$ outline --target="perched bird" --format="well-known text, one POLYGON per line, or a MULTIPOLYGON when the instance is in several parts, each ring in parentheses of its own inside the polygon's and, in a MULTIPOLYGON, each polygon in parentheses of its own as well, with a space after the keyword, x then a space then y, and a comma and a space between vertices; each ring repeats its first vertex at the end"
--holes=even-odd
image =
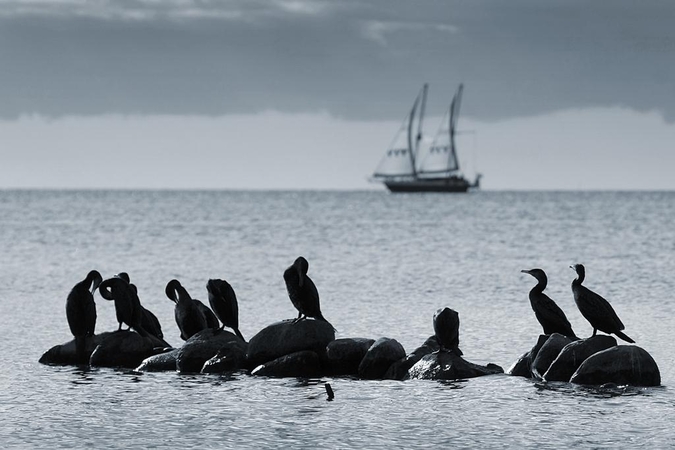
POLYGON ((209 303, 213 311, 223 324, 222 330, 226 326, 234 330, 235 334, 245 341, 245 340, 239 329, 238 310, 238 304, 235 292, 231 286, 227 281, 219 279, 210 279, 207 283, 207 287, 209 303))
POLYGON ((463 355, 463 352, 458 348, 459 340, 459 324, 460 326, 459 316, 457 312, 447 307, 442 309, 438 309, 433 318, 433 326, 436 338, 437 341, 440 347, 440 351, 444 351, 451 352, 459 356, 463 355))
POLYGON ((202 330, 209 328, 206 318, 203 311, 195 301, 191 297, 187 291, 178 280, 173 279, 166 285, 165 292, 168 298, 175 302, 175 319, 181 333, 180 335, 181 339, 186 340, 202 330))
POLYGON ((599 295, 582 285, 585 278, 585 267, 581 264, 576 264, 569 267, 576 271, 577 277, 572 283, 572 288, 575 302, 582 315, 586 318, 593 328, 593 336, 599 330, 609 334, 613 334, 627 342, 634 343, 635 341, 621 331, 625 328, 623 324, 612 307, 609 302, 599 295))
POLYGON ((530 303, 537 319, 543 328, 544 334, 559 333, 571 339, 578 339, 573 330, 565 314, 552 299, 543 293, 547 285, 547 277, 545 273, 542 269, 536 268, 529 270, 521 270, 521 272, 529 274, 538 280, 538 284, 533 287, 529 293, 530 303))
POLYGON ((292 303, 299 312, 297 321, 307 317, 311 317, 330 324, 323 316, 320 310, 320 306, 319 295, 316 286, 307 274, 309 266, 308 261, 300 255, 291 266, 286 269, 283 275, 289 296, 292 303))
POLYGON ((93 270, 88 273, 85 279, 77 283, 72 289, 67 297, 66 304, 66 314, 69 327, 75 339, 76 351, 78 362, 85 362, 86 339, 94 335, 97 314, 93 294, 96 290, 102 281, 102 276, 98 271, 93 270))
MULTIPOLYGON (((160 323, 156 315, 142 305, 140 305, 141 311, 141 327, 150 334, 158 338, 159 340, 163 341, 163 334, 160 323)), ((138 291, 136 286, 130 282, 129 274, 125 272, 120 272, 114 276, 116 277, 125 280, 138 298, 138 291)), ((164 342, 168 347, 170 345, 164 341, 164 342)))
POLYGON ((150 334, 142 327, 142 311, 139 299, 135 291, 125 279, 116 276, 103 281, 99 286, 99 292, 104 299, 114 301, 117 320, 119 324, 118 331, 121 331, 123 323, 143 336, 150 334))

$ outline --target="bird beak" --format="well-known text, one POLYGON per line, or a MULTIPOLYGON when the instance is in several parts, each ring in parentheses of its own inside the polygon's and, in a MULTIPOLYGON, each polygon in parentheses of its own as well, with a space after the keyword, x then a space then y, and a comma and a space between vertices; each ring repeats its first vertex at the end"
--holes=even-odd
POLYGON ((528 270, 527 270, 524 269, 519 272, 524 273, 528 273, 529 275, 530 271, 528 270))
POLYGON ((574 270, 576 268, 572 265, 569 266, 569 267, 574 270))

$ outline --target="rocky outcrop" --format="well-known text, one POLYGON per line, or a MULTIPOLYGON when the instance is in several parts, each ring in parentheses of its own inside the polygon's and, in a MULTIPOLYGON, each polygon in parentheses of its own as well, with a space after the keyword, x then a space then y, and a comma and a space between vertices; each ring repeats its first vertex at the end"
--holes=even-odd
POLYGON ((567 337, 558 333, 552 333, 541 347, 537 353, 531 365, 531 370, 533 377, 539 380, 543 379, 543 375, 548 369, 551 364, 557 357, 563 348, 573 341, 567 337))
POLYGON ((567 344, 560 352, 543 376, 544 380, 549 381, 563 381, 568 382, 574 373, 585 360, 592 355, 598 352, 617 345, 617 341, 614 337, 607 335, 597 335, 585 339, 581 339, 567 344))
POLYGON ((227 345, 219 350, 215 356, 205 362, 201 370, 202 373, 221 373, 230 372, 242 369, 246 364, 246 346, 233 343, 233 345, 227 345))
POLYGON ((435 336, 430 336, 422 345, 406 356, 392 364, 384 375, 383 379, 403 380, 408 374, 409 369, 415 365, 421 358, 435 351, 438 351, 440 347, 435 336))
POLYGON ((409 369, 407 379, 444 380, 451 380, 472 378, 487 375, 505 373, 501 367, 494 364, 489 364, 486 366, 481 366, 467 361, 453 352, 443 351, 438 351, 427 355, 423 357, 414 365, 409 369))
POLYGON ((76 349, 75 340, 72 340, 66 343, 54 346, 44 353, 39 360, 40 363, 54 365, 78 365, 82 364, 87 365, 91 355, 96 347, 101 343, 101 341, 112 334, 112 332, 105 332, 103 333, 86 338, 85 351, 82 360, 78 360, 76 349))
POLYGON ((374 339, 360 338, 344 338, 337 339, 329 343, 326 348, 326 363, 329 373, 333 375, 357 375, 359 364, 375 341, 374 339))
POLYGON ((251 373, 251 375, 273 377, 301 377, 305 378, 312 377, 317 377, 322 375, 322 368, 319 355, 313 351, 300 351, 280 357, 257 367, 251 373))
POLYGON ((143 360, 139 366, 134 370, 142 372, 177 371, 177 366, 176 361, 179 349, 172 349, 172 350, 152 356, 143 360))
POLYGON ((379 339, 370 347, 360 363, 358 369, 358 377, 368 379, 381 379, 392 364, 406 356, 405 350, 401 344, 394 339, 384 337, 379 339))
POLYGON ((143 360, 164 350, 163 341, 151 335, 144 336, 132 331, 117 331, 108 334, 92 352, 89 363, 93 367, 114 367, 135 368, 139 366, 143 360))
POLYGON ((507 371, 508 374, 514 376, 519 376, 528 378, 532 378, 532 364, 538 353, 541 348, 551 335, 539 335, 538 340, 531 350, 522 355, 507 371))
POLYGON ((644 386, 660 386, 660 372, 656 363, 649 353, 640 347, 633 345, 618 345, 594 354, 585 360, 569 380, 573 383, 588 385, 602 385, 608 383, 619 385, 644 386))
POLYGON ((176 363, 177 368, 180 372, 193 373, 199 373, 206 362, 218 354, 218 352, 227 347, 232 348, 234 352, 238 350, 245 354, 247 344, 240 338, 234 334, 228 331, 218 329, 208 328, 198 332, 188 339, 180 349, 177 354, 176 363))
POLYGON ((250 339, 247 351, 247 365, 250 370, 268 362, 289 354, 306 350, 315 352, 321 357, 325 356, 327 345, 335 339, 335 331, 329 323, 317 320, 306 319, 301 321, 288 320, 277 322, 266 327, 250 339))

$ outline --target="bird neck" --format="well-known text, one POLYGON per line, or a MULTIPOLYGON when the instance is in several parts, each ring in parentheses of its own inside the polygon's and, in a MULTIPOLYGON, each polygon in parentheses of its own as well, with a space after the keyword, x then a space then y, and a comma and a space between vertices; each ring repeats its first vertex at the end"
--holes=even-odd
POLYGON ((585 274, 583 273, 578 273, 577 276, 578 277, 574 279, 572 283, 573 286, 580 286, 584 280, 585 278, 585 274))
POLYGON ((547 286, 547 279, 543 279, 537 278, 538 284, 534 286, 531 290, 531 293, 542 293, 545 289, 547 286))

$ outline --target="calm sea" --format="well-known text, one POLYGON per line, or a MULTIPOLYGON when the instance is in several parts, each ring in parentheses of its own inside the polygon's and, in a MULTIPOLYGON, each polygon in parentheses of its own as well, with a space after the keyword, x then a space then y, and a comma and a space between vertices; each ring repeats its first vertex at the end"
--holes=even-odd
MULTIPOLYGON (((478 192, 465 195, 394 195, 378 192, 0 191, 0 326, 3 342, 0 382, 0 441, 4 447, 57 448, 89 447, 340 448, 572 448, 662 448, 675 446, 675 396, 672 389, 675 379, 675 192, 478 192), (46 366, 36 362, 46 349, 71 339, 65 316, 65 299, 72 286, 94 268, 106 277, 125 270, 138 287, 140 300, 159 317, 169 343, 181 345, 171 303, 163 293, 167 281, 177 277, 195 298, 207 299, 205 285, 209 278, 227 278, 238 294, 242 334, 248 339, 265 325, 297 315, 287 296, 281 273, 301 254, 310 261, 309 273, 319 289, 323 313, 339 331, 338 337, 396 338, 410 352, 432 334, 432 315, 445 305, 459 311, 461 347, 467 360, 509 366, 534 344, 540 331, 526 295, 536 281, 519 270, 540 267, 549 274, 549 294, 565 310, 578 336, 590 335, 591 329, 574 305, 570 285, 575 273, 567 266, 580 261, 587 266, 587 286, 609 299, 626 326, 626 333, 652 354, 661 369, 662 387, 610 393, 559 383, 545 385, 517 377, 493 376, 452 383, 425 381, 361 381, 346 379, 261 379, 245 375, 203 376, 46 366), (323 386, 329 380, 336 398, 328 403, 323 386)), ((116 329, 113 304, 97 296, 97 332, 116 329)))

